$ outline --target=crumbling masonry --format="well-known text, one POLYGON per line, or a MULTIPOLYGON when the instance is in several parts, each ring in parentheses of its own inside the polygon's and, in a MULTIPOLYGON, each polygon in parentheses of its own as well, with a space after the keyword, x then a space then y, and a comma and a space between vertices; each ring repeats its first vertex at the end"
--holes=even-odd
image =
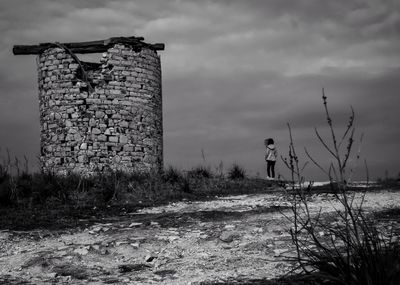
POLYGON ((43 170, 63 174, 73 172, 85 175, 108 169, 119 170, 126 172, 161 170, 163 166, 163 138, 162 115, 161 72, 160 59, 156 51, 165 49, 163 44, 148 44, 143 42, 143 38, 131 37, 127 38, 113 38, 101 41, 78 43, 49 43, 32 46, 14 46, 13 54, 37 54, 41 135, 41 161, 43 170), (80 53, 98 53, 103 52, 100 63, 81 62, 75 54, 80 53))

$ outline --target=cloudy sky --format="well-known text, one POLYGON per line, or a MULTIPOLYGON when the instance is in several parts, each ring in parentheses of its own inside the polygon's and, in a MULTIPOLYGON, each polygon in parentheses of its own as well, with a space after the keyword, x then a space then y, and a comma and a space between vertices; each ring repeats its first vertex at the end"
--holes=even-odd
MULTIPOLYGON (((35 44, 43 42, 68 42, 104 39, 115 36, 144 36, 147 42, 162 42, 166 44, 166 50, 159 53, 162 59, 165 164, 188 168, 204 163, 214 168, 222 161, 226 170, 234 161, 246 168, 249 173, 265 176, 263 138, 273 137, 281 154, 286 155, 289 141, 286 123, 290 122, 301 161, 307 160, 302 149, 306 146, 322 164, 327 165, 331 159, 320 145, 314 133, 314 126, 324 135, 328 135, 321 97, 321 88, 325 88, 335 126, 342 134, 352 105, 356 113, 356 141, 364 133, 361 149, 362 160, 366 157, 372 178, 383 177, 386 169, 390 176, 397 176, 400 171, 400 116, 400 2, 396 0, 337 0, 333 1, 301 0, 147 0, 140 1, 70 0, 0 0, 0 146, 19 156, 26 154, 33 165, 39 149, 39 120, 36 64, 35 56, 13 56, 11 51, 14 44, 35 44), (206 161, 201 157, 203 149, 206 161)), ((310 179, 325 179, 316 167, 309 165, 304 174, 310 179)), ((352 159, 351 164, 360 179, 366 178, 362 163, 352 159)), ((278 160, 277 171, 284 175, 289 174, 278 160)))

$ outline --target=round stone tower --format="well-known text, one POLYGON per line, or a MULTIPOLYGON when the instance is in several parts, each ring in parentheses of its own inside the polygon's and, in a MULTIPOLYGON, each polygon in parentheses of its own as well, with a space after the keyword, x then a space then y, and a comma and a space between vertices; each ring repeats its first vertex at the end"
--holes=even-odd
POLYGON ((101 63, 91 63, 80 61, 75 54, 83 51, 70 44, 41 44, 42 49, 38 56, 39 96, 41 131, 41 161, 43 170, 63 174, 71 172, 87 175, 109 169, 128 172, 160 171, 163 167, 163 137, 162 114, 161 73, 160 59, 157 52, 164 45, 158 44, 153 45, 144 43, 141 38, 114 38, 103 42, 101 63))

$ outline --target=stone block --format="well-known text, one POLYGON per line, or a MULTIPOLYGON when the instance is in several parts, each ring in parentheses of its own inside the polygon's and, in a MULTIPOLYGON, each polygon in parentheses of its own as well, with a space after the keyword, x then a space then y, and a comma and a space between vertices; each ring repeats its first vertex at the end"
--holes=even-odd
POLYGON ((97 119, 98 118, 103 118, 105 115, 105 113, 101 111, 96 111, 95 115, 97 119))
POLYGON ((97 124, 95 119, 94 118, 90 118, 89 122, 89 126, 92 127, 96 126, 97 124))
POLYGON ((119 138, 119 142, 122 143, 128 143, 128 137, 124 135, 121 135, 119 138))
POLYGON ((133 146, 129 145, 127 145, 127 144, 123 146, 123 151, 126 152, 132 152, 134 150, 133 146))
POLYGON ((114 128, 107 128, 104 132, 105 135, 112 135, 114 132, 114 128))
POLYGON ((73 70, 78 68, 79 66, 79 64, 74 63, 70 63, 72 64, 69 64, 69 69, 72 69, 73 70))
POLYGON ((92 134, 98 135, 96 134, 101 134, 101 130, 97 128, 92 128, 91 133, 92 131, 92 134))
POLYGON ((124 128, 128 128, 129 127, 129 123, 126 121, 121 121, 119 124, 120 127, 124 128))
POLYGON ((98 135, 97 138, 98 141, 103 142, 107 141, 107 136, 105 135, 98 135))
POLYGON ((84 163, 88 160, 87 159, 85 155, 82 155, 78 156, 78 162, 80 163, 84 163))
POLYGON ((113 95, 121 95, 121 90, 117 89, 112 89, 111 91, 110 89, 110 94, 113 95))
POLYGON ((108 139, 108 141, 118 143, 119 139, 118 141, 118 137, 114 136, 109 136, 108 139))

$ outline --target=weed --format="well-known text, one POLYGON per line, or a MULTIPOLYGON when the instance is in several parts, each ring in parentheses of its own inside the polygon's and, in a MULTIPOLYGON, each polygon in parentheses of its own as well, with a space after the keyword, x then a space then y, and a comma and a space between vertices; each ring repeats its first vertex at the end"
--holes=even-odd
POLYGON ((170 166, 164 171, 163 176, 163 180, 172 184, 178 183, 178 182, 182 181, 183 177, 183 175, 178 169, 171 166, 170 166))
POLYGON ((184 193, 193 193, 193 190, 190 185, 190 179, 189 175, 185 175, 183 178, 180 186, 180 190, 184 193))
POLYGON ((386 284, 391 285, 400 284, 400 243, 394 240, 392 231, 388 233, 378 229, 371 219, 367 216, 362 207, 364 196, 361 197, 361 202, 356 206, 354 194, 348 192, 347 166, 354 140, 354 112, 352 108, 348 124, 343 136, 338 140, 327 105, 327 98, 323 90, 323 101, 326 117, 331 134, 331 148, 315 128, 315 132, 319 140, 333 158, 334 162, 330 164, 328 169, 323 168, 310 154, 306 148, 305 152, 311 161, 328 176, 332 190, 335 194, 335 198, 341 205, 343 209, 336 209, 334 214, 338 226, 328 223, 321 214, 321 211, 315 213, 310 210, 308 197, 312 184, 302 188, 304 180, 292 135, 290 125, 288 125, 290 138, 289 157, 282 159, 291 172, 292 190, 294 194, 292 207, 293 217, 288 217, 291 221, 293 226, 290 231, 297 253, 296 261, 304 274, 302 278, 309 284, 341 284, 356 285, 367 284, 371 285, 380 284, 386 284), (346 142, 346 150, 341 153, 341 147, 346 142), (295 189, 295 184, 301 186, 295 189))
POLYGON ((188 171, 187 175, 190 177, 195 178, 211 178, 213 177, 213 173, 212 172, 209 168, 202 166, 198 166, 188 171))
POLYGON ((246 178, 246 174, 245 169, 239 166, 238 164, 234 163, 230 169, 228 171, 228 178, 232 180, 242 179, 246 178))
POLYGON ((0 163, 0 204, 4 207, 0 207, 0 214, 5 218, 0 220, 0 227, 25 228, 33 228, 37 226, 51 227, 56 226, 75 225, 80 218, 90 216, 98 216, 115 214, 120 209, 136 209, 140 207, 157 205, 184 199, 205 199, 218 195, 228 195, 263 192, 270 186, 267 182, 261 179, 228 180, 222 174, 216 175, 207 167, 197 167, 185 172, 172 167, 166 168, 162 175, 152 172, 140 172, 126 173, 118 171, 108 170, 98 171, 87 177, 79 175, 79 173, 69 173, 62 175, 50 172, 28 173, 27 167, 18 161, 18 167, 24 170, 17 171, 9 158, 0 163), (60 224, 61 220, 66 222, 60 224))

